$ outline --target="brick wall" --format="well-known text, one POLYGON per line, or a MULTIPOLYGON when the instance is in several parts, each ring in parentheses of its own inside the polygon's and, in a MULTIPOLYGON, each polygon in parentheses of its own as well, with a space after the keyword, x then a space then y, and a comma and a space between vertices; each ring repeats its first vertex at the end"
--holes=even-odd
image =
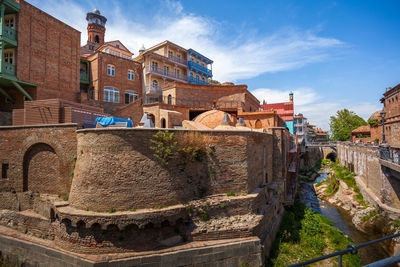
MULTIPOLYGON (((265 166, 268 162, 268 156, 264 156, 264 146, 259 144, 265 144, 266 153, 270 155, 272 144, 272 135, 253 132, 211 131, 196 132, 206 138, 208 146, 212 146, 213 152, 206 155, 201 162, 188 162, 183 166, 180 160, 175 161, 171 159, 168 166, 162 166, 152 153, 150 140, 157 130, 134 129, 93 129, 78 131, 78 157, 76 169, 70 196, 71 205, 80 209, 99 210, 107 210, 114 208, 121 210, 128 210, 132 208, 144 208, 182 203, 197 197, 201 188, 207 188, 207 194, 227 193, 230 189, 235 192, 250 192, 264 181, 267 173, 272 177, 272 170, 270 166, 265 166)), ((179 134, 197 134, 191 131, 174 131, 180 140, 179 134)))
POLYGON ((80 32, 65 24, 37 8, 24 1, 20 1, 21 6, 18 18, 18 23, 17 28, 18 32, 17 75, 18 79, 24 81, 32 83, 37 85, 35 99, 60 98, 77 102, 77 93, 79 86, 79 60, 80 32))
POLYGON ((19 192, 29 190, 46 193, 68 194, 70 186, 70 172, 72 171, 73 159, 76 152, 76 133, 77 126, 73 124, 55 125, 28 127, 18 126, 0 127, 0 164, 8 164, 7 178, 0 178, 0 191, 15 191, 19 192))
POLYGON ((138 93, 140 99, 142 95, 142 67, 140 63, 134 61, 109 54, 101 52, 98 52, 88 57, 88 61, 90 62, 91 80, 92 82, 90 86, 94 86, 94 100, 103 101, 104 95, 104 86, 110 86, 119 90, 119 103, 125 104, 125 91, 129 90, 138 93), (113 77, 107 75, 107 64, 115 65, 115 76, 113 77), (128 80, 128 69, 133 70, 134 72, 134 81, 128 80))

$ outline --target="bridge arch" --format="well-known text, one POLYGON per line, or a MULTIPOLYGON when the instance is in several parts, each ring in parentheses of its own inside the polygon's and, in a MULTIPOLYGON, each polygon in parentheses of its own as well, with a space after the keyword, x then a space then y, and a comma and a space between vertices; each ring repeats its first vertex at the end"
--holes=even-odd
POLYGON ((335 162, 337 158, 337 153, 334 151, 333 151, 329 153, 325 156, 325 159, 329 159, 333 162, 335 162))

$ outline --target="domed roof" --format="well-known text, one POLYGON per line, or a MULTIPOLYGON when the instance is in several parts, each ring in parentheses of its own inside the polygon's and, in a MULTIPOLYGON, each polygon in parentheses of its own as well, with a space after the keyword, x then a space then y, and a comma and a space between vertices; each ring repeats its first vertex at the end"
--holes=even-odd
POLYGON ((375 111, 370 117, 369 120, 372 120, 377 119, 379 121, 381 119, 381 115, 380 114, 381 110, 377 110, 379 111, 375 111))
POLYGON ((99 10, 96 8, 93 10, 93 13, 101 15, 99 14, 101 14, 99 10))

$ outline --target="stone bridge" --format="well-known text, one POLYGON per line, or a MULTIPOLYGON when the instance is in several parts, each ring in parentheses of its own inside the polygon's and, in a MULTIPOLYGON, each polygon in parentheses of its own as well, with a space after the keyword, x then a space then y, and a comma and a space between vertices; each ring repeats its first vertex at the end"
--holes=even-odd
POLYGON ((299 156, 300 166, 300 168, 305 169, 313 168, 321 159, 329 159, 333 161, 336 161, 337 155, 337 149, 336 147, 337 143, 331 142, 327 143, 309 143, 301 152, 299 156))

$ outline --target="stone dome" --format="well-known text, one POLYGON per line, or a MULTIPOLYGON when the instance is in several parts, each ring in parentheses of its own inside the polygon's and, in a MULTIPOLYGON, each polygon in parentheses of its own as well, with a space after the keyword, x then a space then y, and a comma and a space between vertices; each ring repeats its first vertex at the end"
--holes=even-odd
POLYGON ((375 111, 370 117, 369 120, 372 120, 377 119, 379 122, 381 118, 380 111, 381 113, 381 110, 377 110, 379 111, 375 111))
POLYGON ((99 10, 96 8, 93 10, 93 13, 100 15, 101 14, 99 10))
POLYGON ((210 110, 199 115, 195 118, 194 119, 195 122, 200 123, 212 129, 213 129, 220 125, 226 113, 233 125, 237 124, 236 123, 236 119, 231 115, 222 111, 218 110, 210 110))

